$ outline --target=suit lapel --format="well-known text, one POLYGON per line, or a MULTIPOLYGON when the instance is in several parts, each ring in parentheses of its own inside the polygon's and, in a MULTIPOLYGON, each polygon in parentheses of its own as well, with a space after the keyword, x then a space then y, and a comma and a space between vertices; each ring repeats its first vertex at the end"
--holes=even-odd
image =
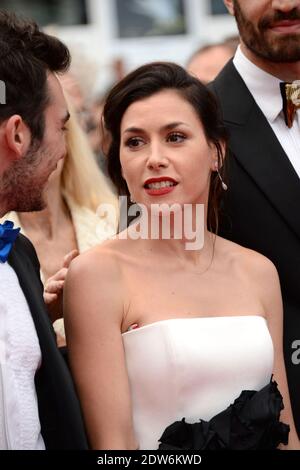
POLYGON ((88 449, 79 403, 74 388, 73 381, 66 365, 56 345, 56 337, 45 307, 42 294, 43 290, 39 278, 39 266, 33 249, 25 238, 19 235, 9 256, 9 263, 16 272, 19 282, 29 306, 38 336, 42 355, 42 364, 35 376, 35 383, 37 392, 41 430, 47 449, 88 449))
POLYGON ((28 304, 36 329, 41 347, 41 348, 43 354, 44 345, 55 340, 55 335, 45 308, 42 295, 42 287, 32 264, 25 251, 19 249, 19 244, 17 239, 9 257, 8 261, 15 271, 17 275, 19 282, 28 304))
POLYGON ((231 61, 223 70, 212 85, 215 92, 218 97, 222 107, 223 117, 230 133, 230 149, 239 162, 289 226, 300 239, 300 219, 297 215, 299 211, 300 191, 300 180, 267 120, 256 103, 231 61))

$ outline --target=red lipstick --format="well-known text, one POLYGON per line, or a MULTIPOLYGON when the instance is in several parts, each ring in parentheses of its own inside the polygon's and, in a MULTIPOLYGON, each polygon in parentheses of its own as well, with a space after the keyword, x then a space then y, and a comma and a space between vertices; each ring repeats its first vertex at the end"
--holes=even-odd
POLYGON ((177 181, 170 177, 166 176, 163 176, 159 177, 155 177, 147 179, 144 183, 144 187, 147 194, 154 196, 160 196, 169 193, 174 190, 178 183, 177 181), (164 182, 169 182, 173 184, 169 185, 157 185, 157 187, 152 186, 153 184, 158 183, 162 183, 164 182), (151 185, 150 187, 148 186, 151 185))

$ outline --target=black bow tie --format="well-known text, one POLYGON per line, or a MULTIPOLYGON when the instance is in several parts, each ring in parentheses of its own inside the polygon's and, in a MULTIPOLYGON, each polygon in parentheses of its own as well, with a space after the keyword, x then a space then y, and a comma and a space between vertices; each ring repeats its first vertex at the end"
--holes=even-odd
POLYGON ((281 82, 280 84, 280 88, 283 101, 283 109, 285 120, 286 125, 290 128, 292 127, 294 119, 297 109, 300 109, 300 80, 291 83, 281 82))

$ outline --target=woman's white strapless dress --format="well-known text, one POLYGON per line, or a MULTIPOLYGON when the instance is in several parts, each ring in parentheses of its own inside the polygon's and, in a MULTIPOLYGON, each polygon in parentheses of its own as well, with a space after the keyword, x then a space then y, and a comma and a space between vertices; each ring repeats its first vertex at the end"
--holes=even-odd
POLYGON ((159 440, 165 428, 175 421, 185 420, 190 423, 199 422, 200 418, 207 421, 230 405, 240 394, 242 390, 260 390, 270 382, 273 368, 273 343, 264 317, 252 315, 250 316, 237 316, 186 318, 169 319, 160 321, 123 333, 123 341, 131 391, 134 428, 141 449, 158 449, 159 440))

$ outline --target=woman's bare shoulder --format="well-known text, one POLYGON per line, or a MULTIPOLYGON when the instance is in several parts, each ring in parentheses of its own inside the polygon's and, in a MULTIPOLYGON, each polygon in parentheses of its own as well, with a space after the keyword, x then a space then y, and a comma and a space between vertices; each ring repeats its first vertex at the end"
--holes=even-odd
POLYGON ((71 266, 73 272, 75 269, 78 271, 84 272, 92 270, 97 272, 105 270, 114 271, 119 270, 122 264, 124 256, 128 250, 127 240, 120 240, 116 238, 106 241, 87 250, 72 261, 71 266))
POLYGON ((69 318, 68 311, 72 312, 73 323, 76 316, 80 325, 82 321, 79 317, 88 318, 96 325, 101 325, 114 323, 121 325, 123 313, 124 289, 123 277, 120 260, 120 251, 119 244, 112 241, 106 242, 83 253, 73 260, 67 274, 64 290, 64 301, 66 316, 69 318))
POLYGON ((218 237, 219 252, 229 264, 236 267, 245 272, 245 274, 257 280, 260 279, 264 279, 265 281, 277 279, 278 277, 276 267, 270 259, 258 252, 233 242, 220 237, 218 237))

